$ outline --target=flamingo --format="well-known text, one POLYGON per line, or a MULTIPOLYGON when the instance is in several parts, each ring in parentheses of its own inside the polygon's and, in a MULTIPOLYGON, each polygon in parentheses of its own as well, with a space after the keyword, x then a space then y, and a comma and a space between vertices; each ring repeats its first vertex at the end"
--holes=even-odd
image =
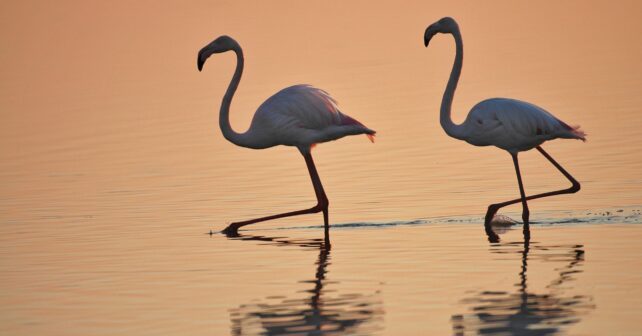
POLYGON ((279 145, 296 146, 304 158, 311 178, 317 200, 317 204, 311 208, 268 216, 229 224, 222 232, 229 236, 237 235, 240 227, 255 223, 284 217, 323 212, 325 234, 326 240, 329 244, 328 234, 329 230, 328 211, 329 203, 311 155, 311 150, 316 144, 336 140, 346 136, 364 134, 374 143, 375 131, 340 111, 335 100, 327 92, 309 85, 294 85, 281 90, 262 103, 255 113, 248 130, 243 133, 238 133, 233 130, 229 121, 229 111, 232 99, 241 79, 244 65, 244 59, 241 47, 234 39, 228 36, 220 36, 199 51, 197 59, 197 67, 200 72, 206 60, 213 54, 233 51, 237 58, 236 69, 222 101, 219 118, 219 124, 224 137, 235 145, 253 149, 263 149, 279 145))
POLYGON ((527 201, 555 195, 574 193, 580 190, 580 183, 547 153, 540 145, 546 141, 556 139, 577 139, 586 141, 586 133, 577 126, 570 126, 542 108, 527 102, 506 98, 494 98, 482 101, 473 107, 464 122, 458 125, 451 120, 451 108, 454 95, 461 72, 463 60, 463 44, 459 27, 455 20, 449 17, 445 17, 427 27, 424 36, 425 47, 437 33, 452 34, 455 40, 456 52, 454 63, 443 97, 440 110, 440 123, 445 132, 451 137, 465 141, 474 146, 495 146, 508 152, 512 157, 517 177, 521 198, 489 205, 485 217, 485 229, 490 241, 499 241, 498 236, 491 230, 490 223, 498 210, 508 205, 521 202, 525 237, 529 239, 529 211, 527 201), (533 149, 537 150, 573 184, 568 188, 529 196, 525 196, 518 160, 518 153, 533 149))

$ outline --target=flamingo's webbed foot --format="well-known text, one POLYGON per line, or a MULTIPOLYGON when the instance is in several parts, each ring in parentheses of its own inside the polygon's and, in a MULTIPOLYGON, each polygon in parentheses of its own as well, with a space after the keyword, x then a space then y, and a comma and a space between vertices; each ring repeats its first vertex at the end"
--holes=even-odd
POLYGON ((233 223, 229 225, 225 228, 225 229, 220 232, 228 237, 237 237, 239 236, 238 231, 238 226, 233 223))

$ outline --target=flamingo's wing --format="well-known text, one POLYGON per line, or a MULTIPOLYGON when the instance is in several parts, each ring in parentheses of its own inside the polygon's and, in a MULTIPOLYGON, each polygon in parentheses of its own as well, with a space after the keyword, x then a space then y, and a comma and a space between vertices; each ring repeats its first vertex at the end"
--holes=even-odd
POLYGON ((278 92, 266 100, 259 108, 256 113, 257 117, 268 118, 273 120, 275 125, 280 125, 283 127, 299 127, 309 129, 321 130, 332 125, 340 124, 341 118, 339 110, 336 102, 327 92, 309 85, 296 85, 284 89, 278 92))
POLYGON ((480 130, 479 134, 484 134, 492 138, 510 138, 512 142, 541 140, 542 141, 558 138, 584 139, 585 134, 577 127, 572 127, 557 118, 542 108, 527 102, 504 98, 493 98, 479 103, 472 110, 466 123, 474 125, 480 130))
MULTIPOLYGON (((340 112, 337 106, 337 102, 325 91, 309 85, 294 85, 280 91, 269 98, 259 107, 252 122, 252 126, 267 130, 283 144, 295 144, 327 141, 340 137, 337 133, 337 127, 344 126, 353 126, 360 128, 367 129, 363 124, 340 112)), ((349 135, 347 133, 340 136, 349 135)))

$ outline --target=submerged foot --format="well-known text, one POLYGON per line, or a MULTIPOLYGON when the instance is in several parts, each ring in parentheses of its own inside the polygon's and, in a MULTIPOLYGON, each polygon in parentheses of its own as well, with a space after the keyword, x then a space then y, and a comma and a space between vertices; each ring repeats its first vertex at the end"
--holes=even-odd
POLYGON ((517 221, 507 216, 503 215, 496 215, 491 219, 490 223, 492 226, 499 227, 509 227, 519 223, 517 221))
POLYGON ((494 243, 499 242, 499 235, 511 230, 512 225, 513 226, 519 223, 508 216, 495 214, 491 219, 486 221, 485 224, 486 232, 488 236, 489 242, 494 243))

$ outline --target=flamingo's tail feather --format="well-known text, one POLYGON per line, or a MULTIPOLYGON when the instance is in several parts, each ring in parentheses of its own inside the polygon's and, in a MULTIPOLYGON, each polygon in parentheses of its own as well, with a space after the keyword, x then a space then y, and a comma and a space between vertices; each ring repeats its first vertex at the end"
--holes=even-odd
POLYGON ((374 143, 375 141, 375 134, 366 134, 366 135, 371 142, 374 143))
POLYGON ((571 126, 562 121, 558 119, 559 123, 568 131, 571 133, 570 139, 571 138, 577 139, 581 140, 585 142, 587 134, 581 129, 579 125, 573 126, 571 126))
POLYGON ((579 128, 581 127, 579 125, 573 127, 572 133, 577 136, 577 138, 583 141, 584 142, 586 142, 586 136, 587 136, 586 132, 579 128))

